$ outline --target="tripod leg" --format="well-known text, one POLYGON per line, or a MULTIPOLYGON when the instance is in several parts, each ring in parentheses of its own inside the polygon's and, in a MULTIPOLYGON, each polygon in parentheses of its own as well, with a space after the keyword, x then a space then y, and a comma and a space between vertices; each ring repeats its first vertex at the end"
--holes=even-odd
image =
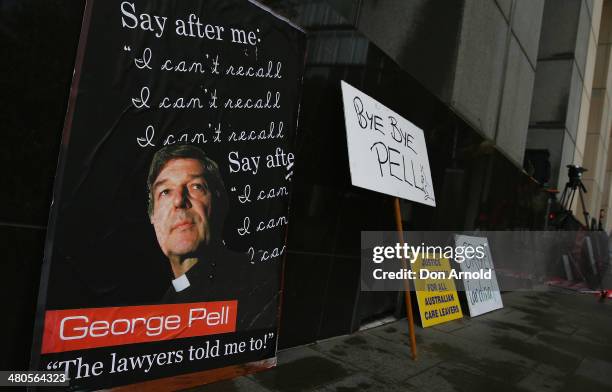
POLYGON ((573 203, 575 197, 576 191, 576 189, 572 189, 571 188, 569 198, 568 196, 569 201, 566 207, 566 210, 570 211, 572 209, 573 203))
POLYGON ((588 211, 586 209, 584 200, 583 196, 583 192, 581 188, 577 190, 578 191, 585 219, 587 229, 589 229, 590 228, 589 215, 588 211))
POLYGON ((565 209, 565 199, 567 195, 567 191, 569 186, 569 182, 565 187, 563 191, 561 196, 560 201, 561 206, 565 209))

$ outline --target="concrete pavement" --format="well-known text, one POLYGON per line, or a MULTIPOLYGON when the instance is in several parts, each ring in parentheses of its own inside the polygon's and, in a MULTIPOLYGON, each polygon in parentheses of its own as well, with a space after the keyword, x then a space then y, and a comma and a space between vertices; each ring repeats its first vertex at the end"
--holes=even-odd
POLYGON ((278 352, 278 366, 272 370, 196 388, 190 391, 214 392, 219 391, 335 391, 339 392, 362 391, 470 391, 612 391, 612 299, 600 304, 594 296, 557 290, 515 292, 503 294, 504 309, 471 319, 469 317, 426 329, 416 326, 418 353, 417 362, 410 359, 407 321, 401 320, 346 336, 337 337, 305 346, 285 350, 278 352))

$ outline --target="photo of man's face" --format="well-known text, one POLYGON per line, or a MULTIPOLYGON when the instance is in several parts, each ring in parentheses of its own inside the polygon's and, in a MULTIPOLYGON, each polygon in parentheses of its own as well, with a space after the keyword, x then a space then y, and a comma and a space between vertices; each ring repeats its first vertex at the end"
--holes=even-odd
POLYGON ((179 158, 170 160, 166 163, 155 180, 151 189, 153 207, 150 219, 155 231, 160 247, 167 257, 188 255, 196 251, 200 246, 209 243, 210 236, 211 193, 205 179, 204 169, 199 160, 188 158, 179 158))

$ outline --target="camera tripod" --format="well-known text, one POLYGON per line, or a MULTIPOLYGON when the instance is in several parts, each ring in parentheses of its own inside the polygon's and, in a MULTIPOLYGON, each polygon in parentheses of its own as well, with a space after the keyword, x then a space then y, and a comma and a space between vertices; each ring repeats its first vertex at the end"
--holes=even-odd
POLYGON ((581 180, 583 172, 587 171, 587 169, 574 165, 567 165, 568 169, 568 174, 569 180, 566 184, 561 197, 560 203, 562 208, 567 211, 570 211, 576 194, 578 193, 585 219, 585 223, 588 229, 590 223, 589 220, 589 214, 586 208, 583 194, 588 192, 581 180))

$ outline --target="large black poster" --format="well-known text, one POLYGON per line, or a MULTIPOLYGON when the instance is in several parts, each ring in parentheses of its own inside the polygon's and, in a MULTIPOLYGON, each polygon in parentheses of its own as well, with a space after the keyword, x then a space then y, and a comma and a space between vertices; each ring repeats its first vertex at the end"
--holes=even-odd
POLYGON ((292 150, 296 130, 305 45, 304 32, 252 1, 88 0, 86 8, 66 121, 47 239, 31 367, 43 370, 68 370, 72 388, 101 388, 275 357, 281 266, 285 248, 289 195, 295 157, 292 150))

